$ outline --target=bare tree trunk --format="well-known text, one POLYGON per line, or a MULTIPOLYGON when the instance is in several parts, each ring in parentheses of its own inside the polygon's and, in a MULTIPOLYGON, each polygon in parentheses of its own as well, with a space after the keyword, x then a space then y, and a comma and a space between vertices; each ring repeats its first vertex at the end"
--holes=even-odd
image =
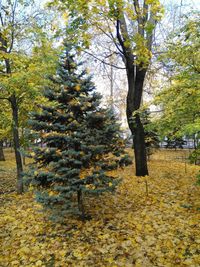
POLYGON ((142 124, 139 116, 137 114, 136 118, 135 123, 136 121, 136 127, 133 140, 134 144, 134 149, 136 168, 136 176, 144 176, 148 175, 147 160, 147 156, 145 142, 145 137, 144 128, 142 124))
POLYGON ((144 128, 140 118, 140 114, 137 112, 140 107, 142 97, 143 85, 146 73, 146 69, 140 69, 140 66, 134 66, 133 58, 127 58, 127 72, 128 84, 127 107, 127 118, 128 122, 132 135, 133 139, 135 159, 136 171, 136 176, 144 176, 148 175, 147 158, 146 148, 145 143, 145 137, 144 128), (136 114, 133 113, 136 112, 136 114))
POLYGON ((3 148, 3 142, 4 141, 0 140, 0 161, 5 161, 5 158, 3 148))
MULTIPOLYGON (((22 158, 23 166, 27 165, 26 164, 26 158, 25 153, 22 154, 22 158)), ((22 139, 25 140, 24 128, 23 127, 21 131, 22 137, 22 139)), ((24 142, 23 150, 25 150, 25 144, 24 142)))
POLYGON ((17 192, 18 194, 22 194, 23 192, 23 176, 22 178, 23 168, 22 161, 20 151, 19 131, 18 114, 18 106, 16 98, 17 97, 13 94, 9 99, 11 104, 12 112, 13 128, 13 132, 14 148, 16 161, 17 171, 17 192))
POLYGON ((78 208, 81 213, 81 219, 84 220, 85 218, 85 213, 84 209, 83 200, 82 190, 79 190, 77 193, 78 207, 78 208))

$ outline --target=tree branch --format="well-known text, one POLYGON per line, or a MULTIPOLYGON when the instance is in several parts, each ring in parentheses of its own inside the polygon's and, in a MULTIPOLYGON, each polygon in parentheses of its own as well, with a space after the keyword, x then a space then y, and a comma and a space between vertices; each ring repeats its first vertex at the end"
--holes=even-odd
POLYGON ((2 27, 4 26, 3 17, 2 19, 2 14, 0 12, 0 19, 2 27))
POLYGON ((5 100, 10 101, 9 98, 4 97, 0 97, 0 100, 5 100))
POLYGON ((106 65, 112 66, 113 67, 117 69, 125 69, 127 68, 117 66, 113 64, 106 62, 106 61, 99 58, 93 54, 89 52, 85 51, 83 52, 91 56, 102 63, 106 65))
POLYGON ((14 31, 15 27, 14 29, 15 19, 15 13, 17 5, 17 0, 15 0, 14 4, 13 2, 12 11, 12 17, 11 28, 12 26, 11 39, 10 48, 9 48, 8 52, 9 54, 12 50, 14 42, 14 37, 15 29, 14 31))
POLYGON ((120 20, 118 19, 117 18, 116 29, 117 38, 123 50, 123 55, 125 53, 125 49, 124 42, 121 35, 120 30, 120 20))
POLYGON ((118 44, 117 44, 113 35, 111 31, 110 32, 110 28, 108 24, 109 30, 109 34, 106 32, 101 28, 97 26, 98 29, 104 33, 102 34, 104 34, 110 39, 111 39, 114 44, 119 52, 122 54, 123 54, 123 52, 120 48, 118 44))
MULTIPOLYGON (((134 1, 134 5, 135 11, 137 15, 138 29, 138 33, 142 35, 144 38, 144 23, 141 12, 140 13, 140 8, 138 0, 134 0, 133 3, 134 1)), ((144 6, 142 7, 146 6, 145 0, 144 1, 144 6)))

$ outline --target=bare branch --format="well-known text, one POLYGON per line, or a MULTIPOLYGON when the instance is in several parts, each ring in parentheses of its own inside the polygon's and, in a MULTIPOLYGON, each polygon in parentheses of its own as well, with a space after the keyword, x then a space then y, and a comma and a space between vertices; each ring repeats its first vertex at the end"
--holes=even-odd
POLYGON ((15 15, 17 4, 17 0, 15 0, 12 7, 12 20, 11 25, 12 29, 11 36, 11 42, 10 47, 8 51, 9 54, 11 52, 13 47, 14 39, 15 29, 14 31, 15 27, 14 28, 15 20, 15 15))
POLYGON ((110 39, 111 39, 114 44, 119 52, 122 54, 123 54, 123 52, 120 48, 116 41, 115 40, 115 39, 111 31, 109 24, 107 25, 109 28, 109 34, 101 28, 97 26, 98 29, 110 39))
MULTIPOLYGON (((138 33, 142 35, 143 37, 144 35, 144 23, 141 12, 140 13, 140 8, 138 0, 134 0, 134 5, 135 11, 137 15, 138 29, 138 33)), ((144 2, 144 6, 146 6, 145 0, 144 2)))
POLYGON ((162 110, 150 111, 150 113, 160 113, 165 111, 163 108, 162 110))
POLYGON ((2 27, 4 26, 4 23, 3 18, 1 12, 0 15, 0 19, 2 27))
POLYGON ((144 0, 143 7, 143 12, 147 12, 146 13, 144 17, 144 25, 148 20, 149 5, 146 3, 146 0, 144 0))
MULTIPOLYGON (((148 35, 146 36, 147 40, 147 46, 150 51, 152 50, 153 36, 153 31, 146 34, 148 35)), ((152 11, 150 15, 149 22, 152 23, 155 27, 157 23, 153 16, 152 11)))
POLYGON ((125 69, 127 68, 117 66, 113 64, 109 63, 104 60, 99 58, 93 54, 89 52, 85 51, 83 52, 91 56, 102 63, 106 65, 112 66, 113 67, 117 69, 125 69))
POLYGON ((125 49, 124 42, 121 35, 120 30, 120 20, 117 20, 116 28, 117 38, 123 50, 123 54, 125 51, 125 49))
POLYGON ((140 8, 138 0, 133 0, 136 14, 139 15, 139 10, 140 8))
POLYGON ((128 40, 129 40, 129 36, 127 27, 124 14, 121 14, 121 16, 120 20, 117 20, 116 31, 117 29, 117 37, 121 46, 123 50, 123 54, 125 58, 130 60, 130 62, 128 63, 132 64, 134 63, 135 55, 133 55, 132 51, 131 46, 125 45, 125 41, 128 40))

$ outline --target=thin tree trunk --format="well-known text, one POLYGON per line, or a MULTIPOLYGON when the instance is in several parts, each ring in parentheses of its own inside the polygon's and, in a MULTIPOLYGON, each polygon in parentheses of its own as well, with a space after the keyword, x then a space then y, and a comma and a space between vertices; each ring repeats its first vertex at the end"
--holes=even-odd
POLYGON ((78 207, 78 208, 81 213, 81 219, 84 220, 85 218, 85 213, 84 209, 83 200, 82 192, 80 189, 77 193, 78 207))
POLYGON ((197 148, 196 137, 194 133, 193 138, 193 142, 195 151, 197 148))
MULTIPOLYGON (((27 165, 26 164, 26 157, 24 151, 25 153, 25 143, 24 141, 23 150, 24 150, 23 153, 22 158, 23 166, 27 165)), ((23 127, 21 131, 22 137, 22 139, 25 140, 24 132, 24 128, 23 127)))
POLYGON ((5 158, 3 148, 3 142, 4 141, 0 140, 0 161, 5 161, 5 158))
POLYGON ((13 94, 10 98, 10 100, 12 111, 13 128, 13 132, 14 148, 16 161, 17 171, 17 193, 22 194, 23 192, 23 176, 22 178, 23 168, 22 161, 20 151, 19 131, 18 114, 18 106, 16 98, 17 97, 13 94))
POLYGON ((25 167, 26 163, 26 157, 24 156, 22 158, 23 164, 25 167))
POLYGON ((114 110, 114 78, 113 71, 113 67, 111 64, 110 71, 110 90, 111 104, 112 109, 114 110))

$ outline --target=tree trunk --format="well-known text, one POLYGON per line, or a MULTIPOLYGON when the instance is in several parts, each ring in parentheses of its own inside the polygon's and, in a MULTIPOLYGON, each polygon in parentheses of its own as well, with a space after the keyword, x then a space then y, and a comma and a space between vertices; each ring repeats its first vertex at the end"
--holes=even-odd
POLYGON ((141 122, 139 115, 137 115, 136 118, 135 123, 136 121, 136 126, 134 136, 133 138, 134 146, 135 161, 136 167, 136 176, 144 176, 148 175, 147 161, 147 157, 145 141, 145 137, 144 128, 141 122))
POLYGON ((22 161, 24 167, 26 164, 25 148, 25 141, 24 143, 25 139, 24 128, 22 128, 21 131, 22 139, 24 144, 23 145, 23 151, 24 149, 22 156, 22 161))
POLYGON ((26 164, 26 157, 23 155, 22 159, 24 167, 26 164))
POLYGON ((5 161, 5 158, 3 148, 3 142, 4 141, 0 140, 0 161, 5 161))
POLYGON ((10 98, 10 100, 12 111, 13 128, 13 132, 14 148, 16 161, 17 171, 17 192, 18 194, 22 194, 23 192, 23 176, 22 178, 23 168, 22 161, 20 151, 19 131, 18 126, 19 128, 18 117, 18 106, 16 98, 17 97, 13 94, 10 98))
POLYGON ((85 214, 83 202, 82 190, 78 190, 77 195, 78 204, 78 208, 81 213, 81 219, 84 220, 85 218, 85 214))
POLYGON ((145 137, 144 128, 140 118, 140 114, 137 112, 140 107, 142 97, 143 87, 145 77, 146 73, 146 69, 134 65, 134 60, 131 58, 129 58, 126 65, 127 69, 128 86, 127 105, 127 118, 128 124, 132 134, 134 147, 135 160, 136 172, 136 176, 144 176, 148 175, 147 158, 146 148, 145 143, 145 137))

